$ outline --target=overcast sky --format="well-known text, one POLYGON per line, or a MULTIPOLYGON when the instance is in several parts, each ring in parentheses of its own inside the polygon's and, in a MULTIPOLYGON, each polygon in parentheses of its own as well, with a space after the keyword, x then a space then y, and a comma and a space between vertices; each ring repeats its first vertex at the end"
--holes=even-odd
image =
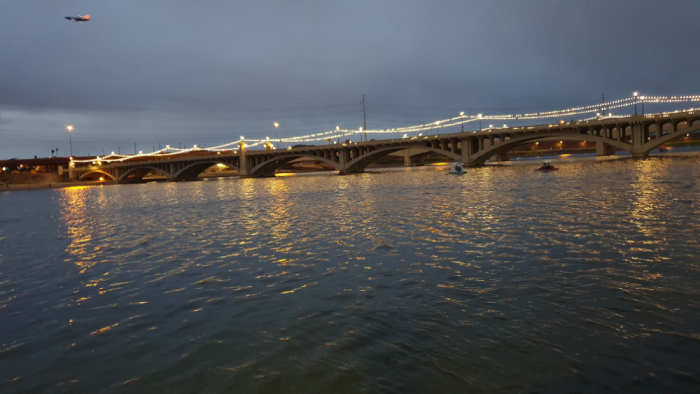
POLYGON ((697 21, 700 14, 699 0, 535 0, 353 1, 93 0, 0 0, 0 158, 46 156, 56 147, 62 157, 69 154, 68 124, 73 125, 73 154, 102 154, 102 150, 132 153, 135 149, 150 151, 159 144, 212 146, 238 139, 274 136, 273 122, 280 122, 280 134, 289 136, 362 126, 361 95, 368 95, 368 128, 400 127, 467 113, 509 113, 543 110, 594 103, 604 94, 611 99, 629 97, 634 90, 649 95, 700 94, 700 75, 697 21), (91 22, 73 23, 63 17, 90 14, 91 22))

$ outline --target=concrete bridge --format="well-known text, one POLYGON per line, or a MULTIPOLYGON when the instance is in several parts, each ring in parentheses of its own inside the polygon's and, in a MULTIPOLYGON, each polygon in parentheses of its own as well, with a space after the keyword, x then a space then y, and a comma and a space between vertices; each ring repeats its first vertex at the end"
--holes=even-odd
POLYGON ((153 156, 131 158, 125 161, 108 164, 103 163, 71 167, 70 172, 72 179, 100 176, 123 183, 140 182, 147 173, 159 173, 171 180, 192 180, 209 167, 221 164, 236 170, 244 177, 259 177, 274 176, 276 170, 294 160, 301 158, 310 159, 328 164, 337 170, 350 173, 363 172, 368 165, 384 156, 404 150, 405 166, 412 166, 411 152, 432 152, 472 166, 482 165, 487 161, 508 160, 508 151, 520 145, 549 140, 586 141, 597 143, 597 155, 613 155, 617 149, 628 151, 634 158, 643 158, 660 145, 684 134, 700 130, 700 110, 698 111, 648 115, 639 115, 583 121, 562 122, 555 124, 494 129, 448 134, 296 148, 289 150, 247 150, 245 143, 241 143, 237 151, 206 154, 199 153, 195 156, 153 156))

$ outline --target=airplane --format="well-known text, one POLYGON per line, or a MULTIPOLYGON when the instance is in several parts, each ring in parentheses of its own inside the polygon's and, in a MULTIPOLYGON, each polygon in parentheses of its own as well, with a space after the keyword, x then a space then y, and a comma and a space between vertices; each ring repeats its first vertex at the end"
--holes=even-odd
POLYGON ((76 22, 86 22, 90 20, 90 15, 86 15, 82 16, 78 15, 77 17, 73 17, 69 16, 65 17, 65 19, 70 20, 76 22))

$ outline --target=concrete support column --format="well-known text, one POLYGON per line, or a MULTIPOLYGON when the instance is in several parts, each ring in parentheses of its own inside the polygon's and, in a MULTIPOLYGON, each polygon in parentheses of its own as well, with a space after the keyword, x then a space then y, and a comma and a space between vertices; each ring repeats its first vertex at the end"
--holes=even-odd
POLYGON ((407 148, 404 152, 404 167, 412 167, 413 165, 413 163, 409 155, 409 151, 407 148))
POLYGON ((645 129, 641 121, 643 116, 639 115, 633 115, 632 132, 632 149, 631 153, 633 157, 638 158, 644 157, 648 156, 648 152, 643 147, 646 142, 647 142, 645 134, 646 134, 645 129))
POLYGON ((347 149, 341 149, 338 151, 339 157, 339 166, 342 172, 347 170, 348 153, 347 149))
POLYGON ((468 138, 467 138, 460 140, 461 146, 461 162, 465 164, 469 163, 471 161, 470 159, 472 148, 472 140, 468 138))
POLYGON ((239 171, 240 176, 250 176, 250 167, 248 161, 248 159, 246 153, 246 146, 245 142, 241 142, 239 145, 240 162, 240 166, 239 171))
POLYGON ((596 155, 598 156, 602 156, 615 155, 615 147, 604 143, 602 142, 597 142, 596 147, 596 155))

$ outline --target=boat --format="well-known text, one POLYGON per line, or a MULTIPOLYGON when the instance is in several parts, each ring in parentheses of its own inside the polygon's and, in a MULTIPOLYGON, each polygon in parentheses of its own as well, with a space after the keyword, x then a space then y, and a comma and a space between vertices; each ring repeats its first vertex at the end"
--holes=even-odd
POLYGON ((552 162, 548 160, 546 161, 545 161, 541 167, 536 170, 543 171, 555 171, 560 169, 558 168, 557 168, 550 163, 552 162))
POLYGON ((465 173, 466 173, 463 163, 459 162, 455 162, 450 164, 449 174, 454 174, 461 175, 465 173))

